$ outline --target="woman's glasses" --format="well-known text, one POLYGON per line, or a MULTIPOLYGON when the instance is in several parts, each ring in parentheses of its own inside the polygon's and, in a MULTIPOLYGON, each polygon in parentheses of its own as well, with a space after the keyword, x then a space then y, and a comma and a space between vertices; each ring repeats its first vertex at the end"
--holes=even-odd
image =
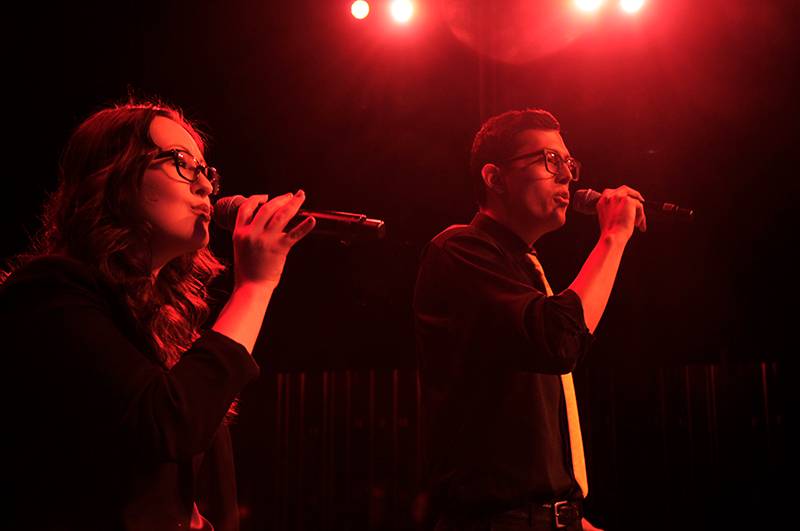
POLYGON ((220 188, 220 176, 216 168, 208 166, 202 164, 190 154, 182 150, 174 148, 157 153, 153 158, 153 161, 165 159, 171 159, 180 177, 191 183, 197 182, 200 174, 205 176, 212 186, 211 196, 218 195, 220 188))

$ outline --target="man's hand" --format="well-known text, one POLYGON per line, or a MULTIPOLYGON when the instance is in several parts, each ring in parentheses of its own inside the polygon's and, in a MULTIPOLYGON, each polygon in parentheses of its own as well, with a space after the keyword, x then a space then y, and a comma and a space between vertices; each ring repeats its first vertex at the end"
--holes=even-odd
POLYGON ((586 518, 582 518, 582 527, 584 531, 603 531, 603 530, 592 525, 586 518))
POLYGON ((643 206, 644 199, 639 192, 625 185, 615 189, 605 189, 597 203, 597 210, 601 233, 609 235, 621 235, 626 242, 632 234, 634 227, 638 228, 642 232, 646 231, 646 219, 643 206))

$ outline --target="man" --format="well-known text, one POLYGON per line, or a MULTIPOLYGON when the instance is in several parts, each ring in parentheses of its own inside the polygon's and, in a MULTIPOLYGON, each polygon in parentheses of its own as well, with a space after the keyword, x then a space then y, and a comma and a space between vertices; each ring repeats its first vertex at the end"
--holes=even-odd
POLYGON ((488 120, 477 134, 472 147, 471 168, 477 187, 480 210, 469 225, 452 226, 435 237, 425 249, 416 285, 414 307, 423 397, 423 425, 430 478, 430 503, 437 530, 594 529, 582 516, 581 500, 588 493, 571 373, 586 352, 605 307, 626 245, 635 227, 647 230, 641 195, 627 186, 604 191, 597 205, 601 236, 570 287, 552 295, 532 245, 543 235, 563 226, 570 197, 569 183, 579 177, 580 164, 572 158, 561 136, 559 122, 547 111, 531 109, 504 113, 488 120))

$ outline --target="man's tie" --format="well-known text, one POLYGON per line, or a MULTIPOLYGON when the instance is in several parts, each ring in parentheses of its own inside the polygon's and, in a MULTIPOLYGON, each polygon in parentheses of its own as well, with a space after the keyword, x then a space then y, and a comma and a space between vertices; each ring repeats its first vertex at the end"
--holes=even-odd
MULTIPOLYGON (((572 374, 568 373, 561 376, 567 415, 573 471, 574 476, 585 498, 588 493, 588 484, 580 426, 577 404, 572 374)), ((542 266, 535 254, 529 252, 527 256, 534 266, 545 288, 545 292, 548 297, 554 294, 545 276, 542 266)))

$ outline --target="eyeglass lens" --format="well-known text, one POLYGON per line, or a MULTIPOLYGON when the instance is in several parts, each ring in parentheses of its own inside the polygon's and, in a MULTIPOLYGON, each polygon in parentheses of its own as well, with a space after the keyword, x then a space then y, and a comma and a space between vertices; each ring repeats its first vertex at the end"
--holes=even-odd
POLYGON ((213 195, 219 192, 219 174, 215 168, 202 165, 194 158, 180 151, 175 151, 175 157, 174 159, 177 171, 183 178, 190 182, 195 182, 201 173, 207 178, 212 185, 213 189, 212 194, 213 195))
POLYGON ((572 176, 572 180, 578 180, 580 166, 574 158, 570 157, 566 159, 562 159, 558 153, 549 150, 545 152, 545 158, 546 168, 549 173, 557 176, 565 173, 562 169, 562 164, 566 166, 572 176))

